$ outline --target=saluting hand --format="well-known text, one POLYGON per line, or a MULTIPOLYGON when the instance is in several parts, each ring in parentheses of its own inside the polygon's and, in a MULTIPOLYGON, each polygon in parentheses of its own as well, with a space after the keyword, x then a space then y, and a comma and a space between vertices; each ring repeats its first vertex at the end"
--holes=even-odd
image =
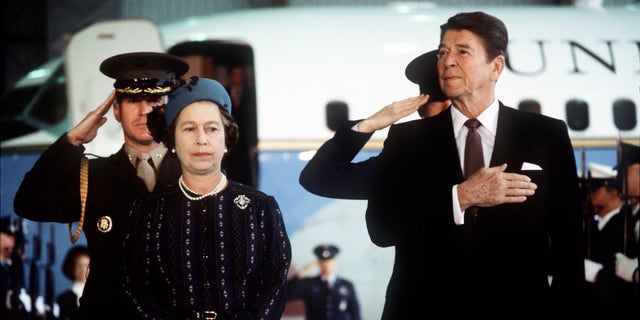
POLYGON ((98 129, 108 120, 105 116, 115 99, 115 90, 113 90, 108 97, 107 100, 96 109, 92 111, 77 125, 67 133, 67 135, 69 142, 76 146, 91 142, 97 135, 98 129))
POLYGON ((514 173, 506 173, 507 164, 503 164, 499 166, 487 168, 482 168, 475 173, 465 181, 459 184, 457 189, 460 206, 463 211, 472 206, 489 207, 505 203, 517 203, 524 202, 528 196, 534 195, 537 186, 528 176, 514 173))
POLYGON ((300 270, 300 271, 296 273, 296 276, 299 278, 303 278, 310 274, 313 269, 319 265, 319 260, 317 259, 307 264, 300 270))
POLYGON ((420 106, 428 102, 429 98, 429 95, 421 94, 421 95, 394 102, 391 104, 384 107, 358 124, 358 131, 369 133, 388 127, 400 119, 409 115, 417 111, 420 106))

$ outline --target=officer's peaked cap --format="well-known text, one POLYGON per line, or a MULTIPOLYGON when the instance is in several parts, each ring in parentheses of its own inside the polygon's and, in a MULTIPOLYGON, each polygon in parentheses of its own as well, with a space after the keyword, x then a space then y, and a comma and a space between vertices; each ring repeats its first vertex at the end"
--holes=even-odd
POLYGON ((405 70, 405 76, 411 81, 419 85, 421 93, 430 95, 429 101, 444 101, 448 99, 442 91, 439 83, 437 67, 437 56, 438 50, 432 50, 417 57, 408 64, 405 70))
POLYGON ((317 258, 323 260, 335 258, 335 256, 339 253, 339 249, 335 246, 330 244, 324 244, 316 247, 315 246, 314 253, 317 258))
POLYGON ((132 52, 113 56, 103 61, 100 66, 100 71, 107 76, 116 80, 114 84, 117 93, 121 95, 134 96, 158 96, 167 95, 178 85, 180 77, 186 73, 189 69, 189 64, 182 58, 169 54, 158 52, 132 52))

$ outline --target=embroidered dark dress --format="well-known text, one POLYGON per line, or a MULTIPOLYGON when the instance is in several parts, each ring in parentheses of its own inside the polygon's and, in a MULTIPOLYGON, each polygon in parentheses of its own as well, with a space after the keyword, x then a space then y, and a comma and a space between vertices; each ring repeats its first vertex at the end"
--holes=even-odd
POLYGON ((198 312, 214 311, 219 319, 280 319, 285 305, 285 290, 287 274, 291 257, 291 247, 278 204, 274 198, 250 187, 231 181, 220 194, 197 200, 186 199, 177 184, 137 200, 130 213, 130 232, 125 241, 126 265, 124 287, 127 300, 133 303, 141 318, 180 319, 195 319, 198 312))

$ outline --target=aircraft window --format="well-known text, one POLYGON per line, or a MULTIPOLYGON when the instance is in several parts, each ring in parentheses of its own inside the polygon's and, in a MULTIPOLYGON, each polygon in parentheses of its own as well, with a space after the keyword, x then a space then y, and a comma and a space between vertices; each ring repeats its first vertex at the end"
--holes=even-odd
POLYGON ((17 88, 9 91, 2 101, 2 118, 20 116, 28 104, 30 99, 36 94, 39 87, 35 86, 31 86, 27 87, 17 88))
POLYGON ((335 131, 346 122, 349 120, 349 115, 348 105, 344 102, 335 100, 328 102, 325 108, 326 122, 327 127, 331 130, 335 131))
POLYGON ((39 97, 29 112, 29 117, 45 123, 49 125, 54 125, 65 119, 67 104, 66 85, 63 79, 57 81, 52 85, 47 87, 43 93, 39 97))
POLYGON ((38 87, 25 87, 23 88, 15 89, 8 92, 6 96, 3 98, 1 106, 2 108, 2 115, 1 122, 3 130, 0 139, 3 141, 31 133, 35 132, 39 129, 29 124, 24 122, 21 115, 28 103, 29 99, 35 95, 37 91, 38 87))
POLYGON ((626 99, 619 99, 614 102, 613 107, 613 111, 614 123, 616 127, 620 130, 633 130, 636 126, 636 108, 635 104, 632 100, 626 99))
POLYGON ((541 107, 540 103, 536 100, 532 99, 525 99, 520 102, 518 106, 518 109, 524 111, 535 113, 541 113, 541 107))
POLYGON ((1 106, 2 110, 2 124, 4 129, 1 139, 3 141, 42 129, 58 131, 55 127, 60 127, 66 119, 67 111, 66 80, 64 76, 64 64, 59 64, 51 76, 43 79, 44 80, 22 87, 15 87, 3 98, 1 106))
POLYGON ((582 100, 576 99, 572 99, 566 103, 566 114, 567 124, 571 130, 580 131, 587 129, 589 125, 589 108, 588 103, 582 100))

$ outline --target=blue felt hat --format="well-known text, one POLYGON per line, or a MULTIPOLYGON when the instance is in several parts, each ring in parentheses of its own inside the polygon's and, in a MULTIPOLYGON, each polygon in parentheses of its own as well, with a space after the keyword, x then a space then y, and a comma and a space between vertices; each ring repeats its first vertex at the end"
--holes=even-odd
POLYGON ((215 103, 221 107, 231 115, 231 100, 225 88, 216 80, 205 78, 192 77, 190 81, 183 84, 174 91, 169 97, 169 101, 165 107, 164 115, 166 125, 170 126, 180 112, 188 105, 197 101, 210 101, 215 103))

